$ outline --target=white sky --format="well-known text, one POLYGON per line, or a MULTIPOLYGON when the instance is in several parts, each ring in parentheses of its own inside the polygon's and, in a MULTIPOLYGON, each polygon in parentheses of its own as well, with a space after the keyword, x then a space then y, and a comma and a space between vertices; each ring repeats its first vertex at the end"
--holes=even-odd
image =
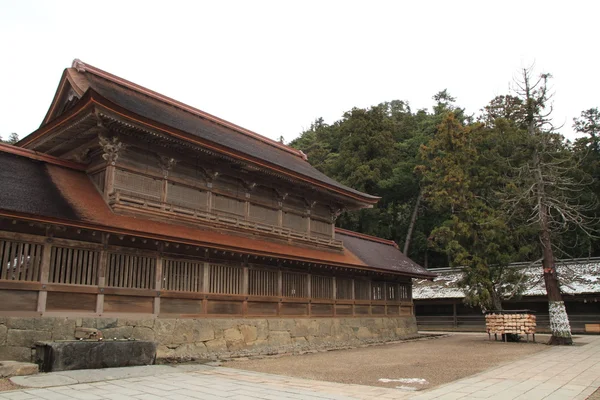
POLYGON ((585 109, 600 106, 600 80, 598 76, 598 24, 600 2, 594 1, 363 1, 156 1, 50 1, 0 0, 0 133, 5 139, 13 131, 22 137, 36 129, 47 111, 64 68, 75 58, 274 139, 282 135, 288 143, 319 116, 332 123, 353 107, 366 107, 393 99, 408 100, 413 110, 432 107, 434 93, 446 88, 469 113, 475 113, 497 95, 505 94, 518 69, 535 62, 537 71, 553 73, 555 123, 565 125, 563 132, 571 136, 572 119, 585 109))

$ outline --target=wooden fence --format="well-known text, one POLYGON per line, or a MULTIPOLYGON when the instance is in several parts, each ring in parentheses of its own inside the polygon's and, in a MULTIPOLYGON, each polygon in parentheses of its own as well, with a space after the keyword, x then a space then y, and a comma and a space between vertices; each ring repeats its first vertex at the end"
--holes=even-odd
POLYGON ((169 254, 54 238, 49 242, 46 237, 0 231, 0 316, 52 315, 103 316, 134 314, 146 314, 169 317, 240 317, 279 316, 283 317, 386 316, 413 316, 410 282, 401 283, 333 275, 324 273, 291 271, 282 267, 276 268, 252 264, 212 262, 198 259, 189 259, 169 254))

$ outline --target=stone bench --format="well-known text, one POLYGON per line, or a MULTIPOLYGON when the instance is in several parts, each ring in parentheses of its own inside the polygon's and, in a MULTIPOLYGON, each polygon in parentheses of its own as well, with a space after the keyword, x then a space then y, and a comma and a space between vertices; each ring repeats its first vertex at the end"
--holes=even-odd
POLYGON ((110 368, 118 367, 150 365, 155 363, 157 343, 149 341, 127 340, 80 340, 74 341, 36 342, 36 361, 41 372, 63 371, 68 370, 110 368))

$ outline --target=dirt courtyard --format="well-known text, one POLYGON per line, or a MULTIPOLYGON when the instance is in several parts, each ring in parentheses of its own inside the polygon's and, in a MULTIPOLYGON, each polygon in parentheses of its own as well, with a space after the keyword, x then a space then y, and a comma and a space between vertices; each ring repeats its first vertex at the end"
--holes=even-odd
POLYGON ((549 349, 545 344, 549 338, 544 335, 536 335, 537 343, 508 343, 489 341, 486 334, 453 334, 449 336, 353 349, 258 359, 228 361, 224 366, 234 368, 318 380, 393 388, 398 387, 408 390, 427 389, 481 372, 489 368, 539 352, 549 349))

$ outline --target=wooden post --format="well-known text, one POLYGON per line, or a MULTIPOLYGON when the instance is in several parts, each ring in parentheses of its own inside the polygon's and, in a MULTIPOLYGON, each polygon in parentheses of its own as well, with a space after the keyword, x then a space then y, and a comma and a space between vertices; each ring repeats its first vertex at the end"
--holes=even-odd
POLYGON ((356 297, 355 294, 355 280, 353 277, 351 280, 351 299, 353 300, 352 307, 352 315, 354 318, 355 314, 355 303, 354 301, 356 297))
POLYGON ((106 273, 108 266, 108 253, 106 249, 101 250, 99 258, 98 275, 98 287, 100 288, 100 292, 97 296, 96 301, 96 313, 99 315, 103 314, 104 298, 103 290, 106 284, 106 273))
POLYGON ((458 327, 457 312, 457 307, 456 303, 453 303, 453 327, 456 328, 458 327))
POLYGON ((106 166, 105 175, 104 194, 105 200, 108 200, 109 196, 113 193, 114 189, 114 185, 115 173, 116 169, 115 166, 110 163, 106 166))
POLYGON ((278 268, 278 284, 277 282, 278 287, 277 291, 279 298, 279 300, 277 310, 277 316, 281 315, 281 311, 282 305, 281 299, 283 295, 283 283, 282 272, 281 268, 278 268))
POLYGON ((153 314, 157 316, 160 314, 160 293, 162 289, 163 277, 163 262, 164 260, 162 254, 158 254, 156 261, 156 271, 155 278, 156 276, 155 284, 156 296, 154 299, 154 305, 153 314))
MULTIPOLYGON (((246 258, 243 263, 242 289, 242 294, 248 295, 249 293, 249 271, 247 258, 246 258)), ((248 297, 245 297, 242 304, 242 316, 246 316, 247 312, 248 302, 248 297)))
POLYGON ((307 309, 307 314, 310 318, 311 315, 312 307, 311 301, 312 303, 312 289, 311 274, 307 274, 307 296, 309 300, 308 307, 307 305, 308 311, 307 309))
POLYGON ((208 262, 204 262, 203 269, 203 286, 202 290, 205 295, 203 301, 202 299, 203 309, 203 313, 206 314, 208 313, 208 301, 205 294, 209 293, 210 287, 210 265, 208 262))
POLYGON ((332 279, 332 289, 333 307, 333 315, 335 318, 336 314, 336 306, 337 292, 336 294, 337 288, 336 282, 336 278, 335 275, 332 279))
MULTIPOLYGON (((51 257, 51 253, 52 245, 50 242, 46 242, 43 247, 41 262, 40 281, 44 289, 49 279, 49 272, 51 257)), ((42 289, 38 294, 38 298, 37 311, 43 314, 46 310, 47 291, 42 289)))

